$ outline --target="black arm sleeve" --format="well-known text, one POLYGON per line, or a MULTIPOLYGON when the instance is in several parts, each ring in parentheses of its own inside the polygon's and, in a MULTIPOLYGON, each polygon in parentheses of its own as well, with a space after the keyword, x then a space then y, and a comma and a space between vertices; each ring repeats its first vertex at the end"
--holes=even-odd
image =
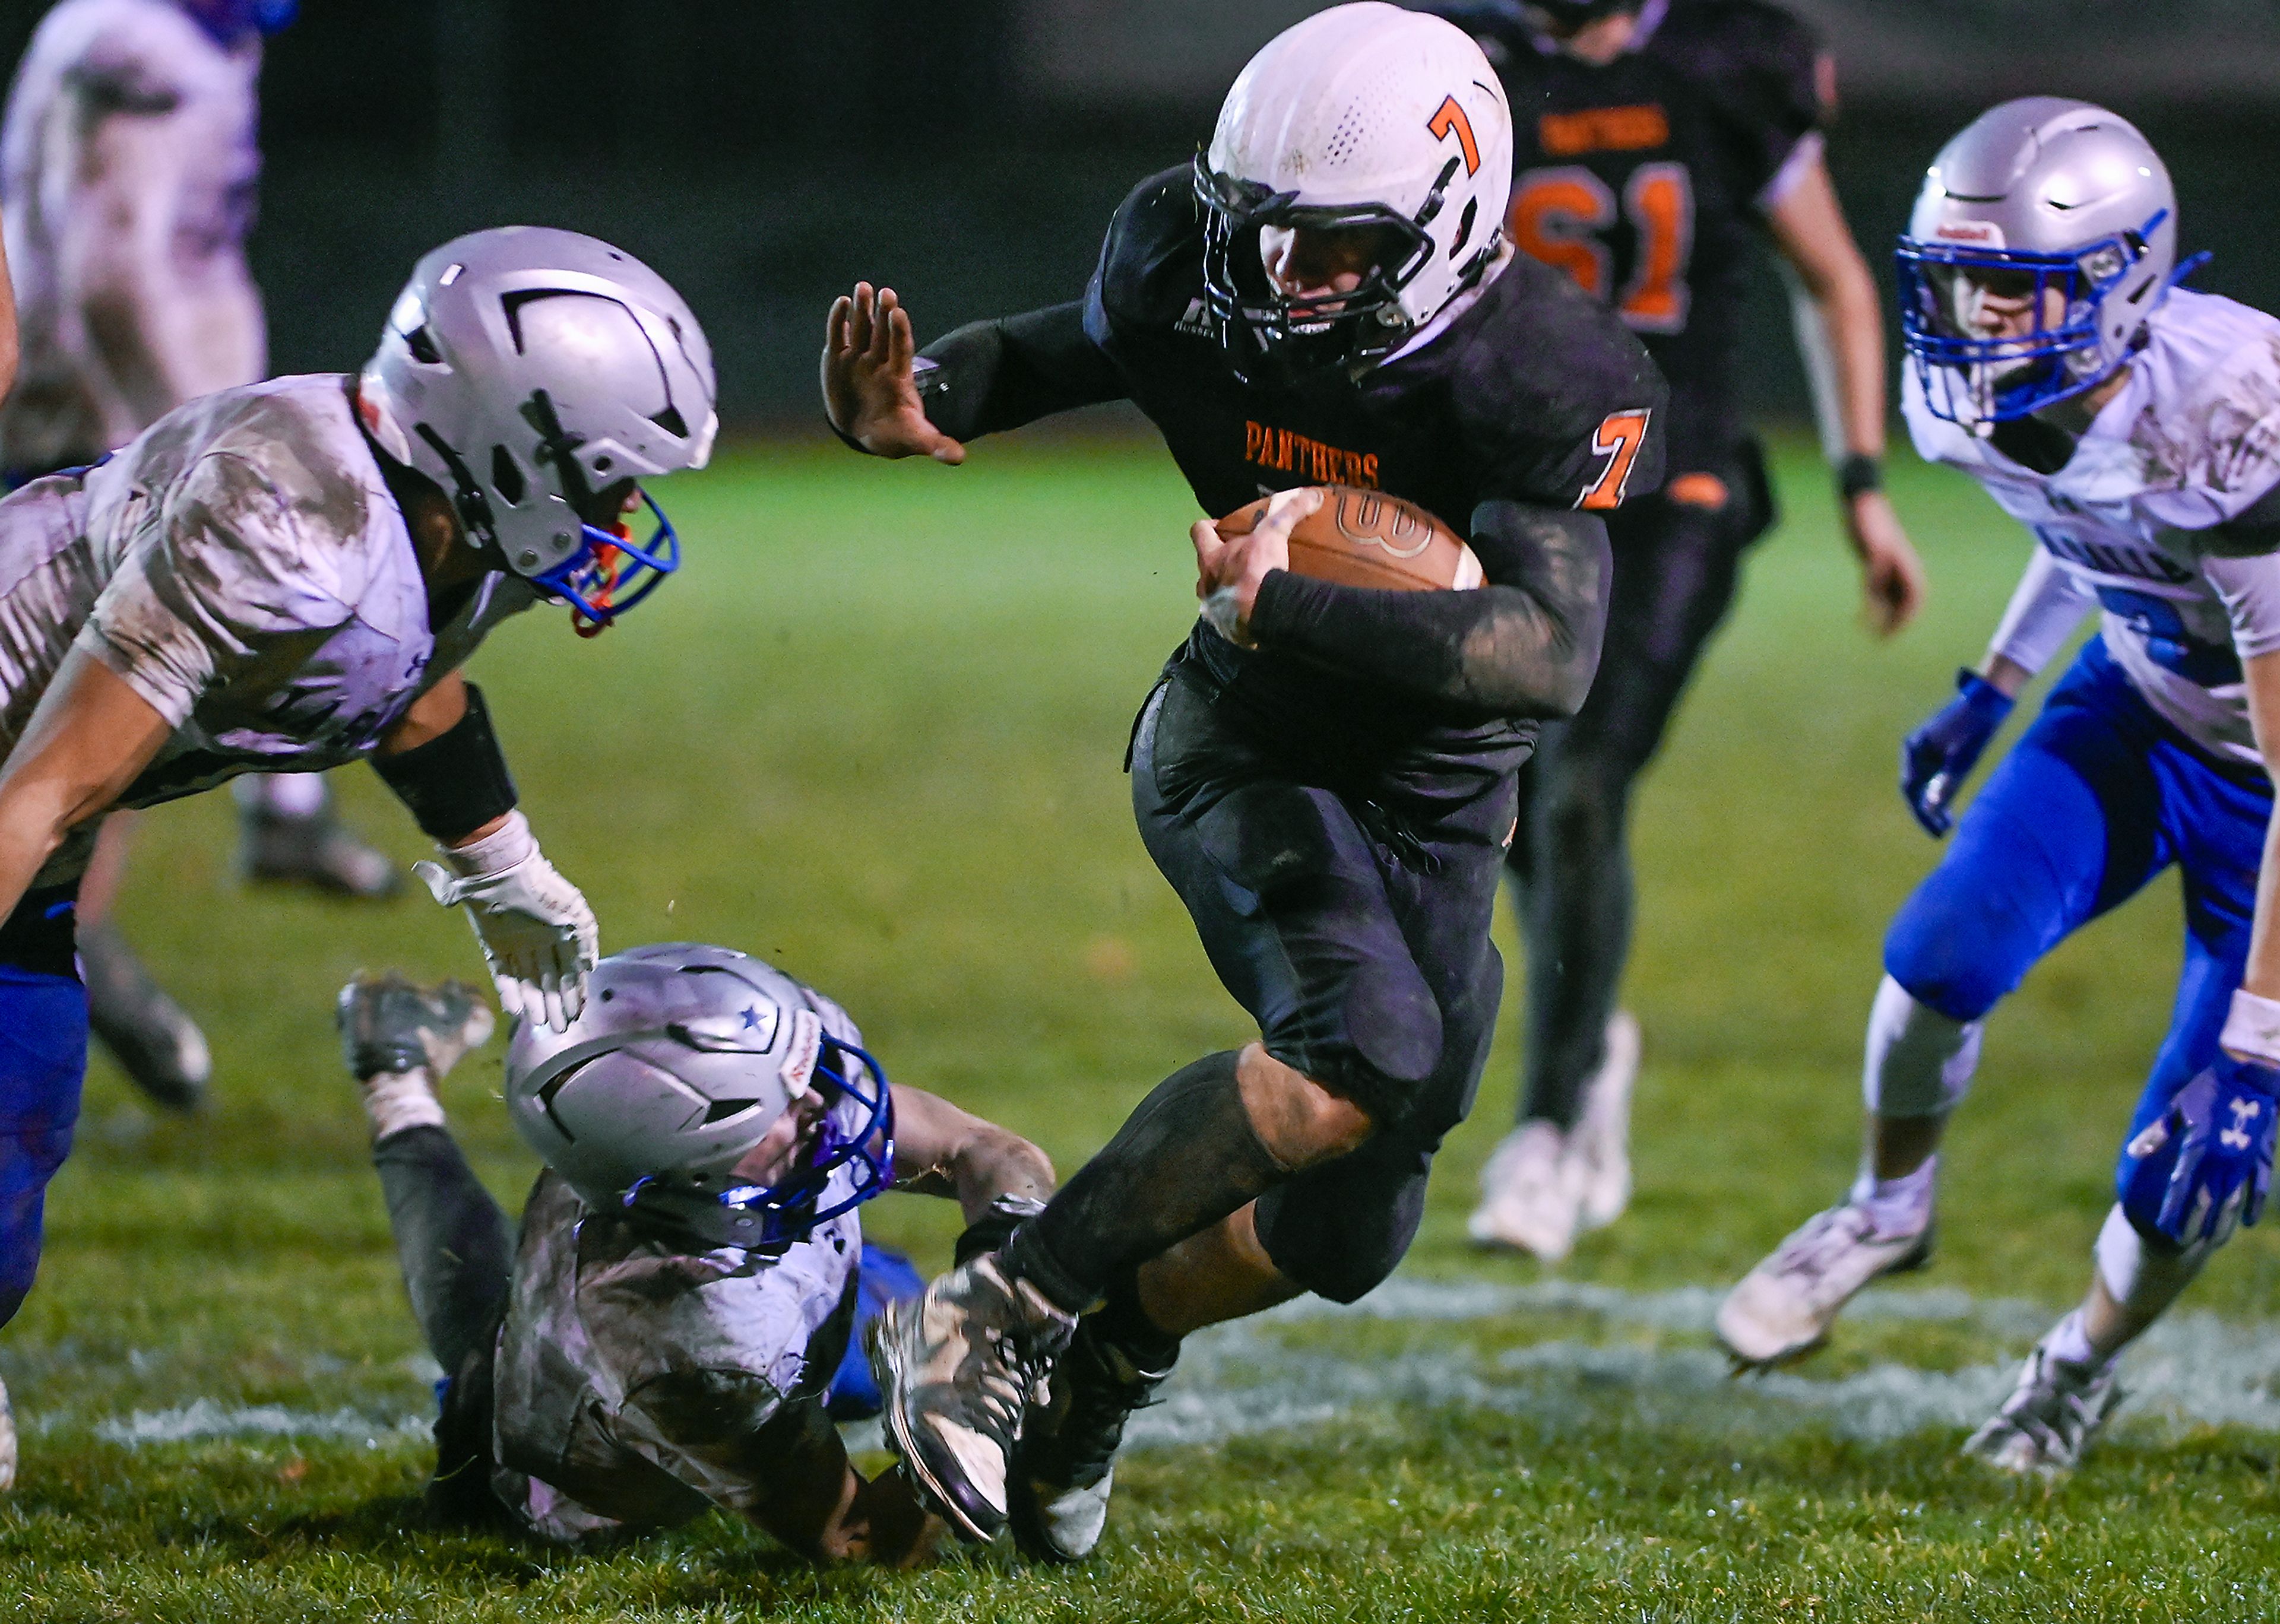
POLYGON ((409 750, 371 758, 376 772, 413 815, 421 830, 443 843, 451 844, 515 808, 518 797, 479 689, 473 682, 466 683, 466 709, 461 720, 446 731, 409 750))
POLYGON ((936 366, 920 371, 918 381, 923 407, 934 427, 959 441, 1017 427, 1056 412, 1124 397, 1127 389, 1115 366, 1086 333, 1082 300, 1017 316, 969 324, 939 339, 920 353, 936 366))
POLYGON ((1346 587, 1276 570, 1263 580, 1251 617, 1251 630, 1260 644, 1298 653, 1475 717, 1564 718, 1580 709, 1596 670, 1606 622, 1611 563, 1605 524, 1594 514, 1494 500, 1482 504, 1474 515, 1472 544, 1491 584, 1465 592, 1405 592, 1346 587))

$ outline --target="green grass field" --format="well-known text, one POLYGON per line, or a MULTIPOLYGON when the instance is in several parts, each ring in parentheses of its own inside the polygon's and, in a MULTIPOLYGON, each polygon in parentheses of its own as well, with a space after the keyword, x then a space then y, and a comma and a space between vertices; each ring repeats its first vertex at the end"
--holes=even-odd
MULTIPOLYGON (((2001 1013, 1947 1161, 1940 1258, 1916 1283, 1872 1295, 1819 1360, 1769 1381, 1729 1382, 1706 1330, 1714 1295, 1844 1182, 1855 1154, 1860 1038, 1885 920, 1933 856, 1891 789, 1896 743, 1984 640, 2024 546, 1964 481, 1902 464, 1894 491, 1935 575, 1925 620, 1889 647, 1862 633, 1822 477, 1799 445, 1782 459, 1790 521, 1755 553, 1745 593, 1637 809, 1641 920, 1628 997, 1646 1030, 1632 1212, 1583 1244, 1560 1276, 1468 1252, 1461 1231, 1477 1166, 1511 1112, 1516 1061, 1507 1028, 1473 1121, 1451 1142, 1410 1264, 1362 1312, 1287 1314, 1199 1338, 1120 1478, 1110 1537, 1087 1566, 1044 1573, 989 1552, 917 1576, 812 1573, 729 1519, 576 1555, 419 1529, 431 1396, 328 1015, 335 990, 359 966, 476 975, 467 928, 418 895, 367 910, 234 890, 226 797, 164 809, 147 820, 125 916, 154 965, 206 1023, 218 1058, 212 1109, 195 1120, 157 1120, 98 1063, 74 1158, 54 1187, 45 1273, 0 1351, 25 1435, 23 1482, 0 1506, 0 1616, 26 1620, 1083 1619, 2268 1619, 2280 1614, 2280 1245, 2259 1232, 2232 1247, 2130 1368, 2141 1393, 2084 1472, 2059 1488, 2009 1482, 1954 1455, 2030 1341, 2081 1289, 2118 1133, 2166 1021, 2179 924, 2171 881, 2056 953, 2001 1013)), ((761 951, 844 1001, 893 1073, 1007 1122, 1073 1168, 1170 1067, 1247 1035, 1131 828, 1119 762, 1131 712, 1192 613, 1186 493, 1159 449, 1113 438, 988 445, 965 470, 879 466, 814 446, 743 449, 666 493, 692 552, 687 574, 618 631, 582 644, 550 612, 508 629, 477 661, 537 831, 598 909, 606 947, 679 936, 761 951)), ((447 1085, 458 1131, 512 1208, 533 1171, 497 1103, 497 1043, 447 1085)), ((872 1233, 945 1259, 949 1206, 898 1197, 866 1210, 872 1233)), ((340 775, 354 818, 406 861, 420 843, 369 774, 340 775)))

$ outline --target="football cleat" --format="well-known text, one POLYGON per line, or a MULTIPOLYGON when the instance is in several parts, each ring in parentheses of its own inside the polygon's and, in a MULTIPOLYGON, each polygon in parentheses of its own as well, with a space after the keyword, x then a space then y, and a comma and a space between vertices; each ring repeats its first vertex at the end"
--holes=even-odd
POLYGON ((1873 1214, 1864 1206, 1849 1202, 1816 1214, 1791 1234, 1729 1293, 1715 1316, 1716 1334, 1738 1363, 1745 1366, 1768 1366, 1800 1358, 1821 1346, 1845 1304, 1876 1278, 1922 1267, 1930 1258, 1933 1236, 1930 1223, 1909 1234, 1879 1234, 1873 1214))
POLYGON ((399 890, 403 878, 395 863, 348 829, 328 810, 304 816, 281 816, 267 811, 240 809, 237 871, 243 883, 303 886, 320 893, 361 900, 381 900, 399 890))
POLYGON ((1569 1137, 1546 1119, 1532 1119, 1506 1135, 1493 1151, 1480 1175, 1481 1201, 1467 1220, 1467 1234, 1477 1246, 1527 1252, 1547 1264, 1557 1264, 1568 1256, 1578 1228, 1583 1197, 1583 1163, 1570 1151, 1569 1137))
POLYGON ((88 1000, 90 1028, 137 1089, 151 1102, 172 1112, 191 1112, 202 1103, 212 1068, 210 1051, 202 1031, 186 1012, 155 982, 119 932, 106 921, 79 927, 77 946, 88 1000))
POLYGON ((349 1070, 360 1080, 424 1068, 438 1081, 469 1051, 487 1042, 494 1028, 494 1014, 478 989, 464 982, 450 979, 431 989, 421 987, 396 973, 375 976, 358 974, 341 990, 335 1015, 349 1070))
POLYGON ((1170 1373, 1169 1364, 1158 1370, 1143 1370, 1128 1351, 1096 1329, 1094 1318, 1080 1320, 1067 1349, 1054 1368, 1050 1393, 1027 1414, 1012 1466, 1010 1513, 1014 1537, 1023 1555, 1047 1562, 1072 1563, 1090 1556, 1104 1531, 1113 1482, 1113 1462, 1129 1416, 1148 1404, 1170 1373))
POLYGON ((1579 1163, 1577 1232, 1606 1228, 1625 1211, 1633 1188, 1628 1151, 1631 1100, 1641 1058, 1640 1028, 1635 1017, 1626 1011, 1617 1011, 1606 1025, 1603 1059, 1587 1085, 1579 1119, 1568 1136, 1568 1154, 1579 1163))
POLYGON ((19 1462, 18 1439, 4 1382, 0 1382, 0 1492, 4 1492, 12 1487, 16 1478, 19 1462))
POLYGON ((1051 1405, 1047 1374, 1075 1329, 1075 1319, 1053 1305, 1028 1281, 1005 1276, 995 1254, 983 1256, 935 1280, 921 1297, 889 1303, 874 1323, 869 1340, 874 1368, 883 1399, 887 1437, 921 1498, 968 1542, 989 1543, 1002 1531, 1009 1515, 1009 1471, 1028 1410, 1051 1405))
POLYGON ((1964 1451, 2007 1472, 2056 1477, 2075 1469, 2087 1447, 2124 1397, 2113 1360, 2094 1366, 2057 1358, 2050 1350, 2055 1329, 2033 1348, 2022 1367, 2014 1389, 1998 1412, 1965 1443, 1964 1451))

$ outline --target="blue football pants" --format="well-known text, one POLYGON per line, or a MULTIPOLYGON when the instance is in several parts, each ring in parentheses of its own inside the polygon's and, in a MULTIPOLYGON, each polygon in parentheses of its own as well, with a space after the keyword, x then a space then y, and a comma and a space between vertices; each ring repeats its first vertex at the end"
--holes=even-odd
MULTIPOLYGON (((1903 906, 1885 939, 1884 968, 1916 1000, 1959 1022, 1983 1018, 2060 940, 2128 899, 2172 864, 2180 870, 2185 908, 2185 948, 2171 1020, 2123 1143, 2165 1113, 2174 1096, 2211 1061, 2247 955, 2258 874, 2274 791, 2261 771, 2215 762, 2161 720, 2131 685, 2099 638, 2092 638, 1961 820, 1945 858, 1903 906)), ((2124 1155, 2117 1165, 2118 1189, 2139 1166, 2124 1155)))
POLYGON ((86 1066, 89 1032, 84 989, 76 978, 36 973, 0 964, 0 1326, 11 1320, 32 1287, 40 1258, 45 1189, 68 1154, 79 1111, 86 1066))

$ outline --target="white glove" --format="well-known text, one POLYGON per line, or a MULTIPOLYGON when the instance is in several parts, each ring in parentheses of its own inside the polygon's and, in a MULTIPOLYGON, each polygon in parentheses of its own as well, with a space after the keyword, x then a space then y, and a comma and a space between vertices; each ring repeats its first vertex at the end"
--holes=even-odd
POLYGON ((466 905, 506 1014, 563 1031, 578 1017, 584 1004, 584 977, 598 958, 597 923, 582 894, 543 856, 523 814, 517 811, 491 835, 442 853, 451 867, 428 860, 413 865, 438 903, 447 906, 466 905))

